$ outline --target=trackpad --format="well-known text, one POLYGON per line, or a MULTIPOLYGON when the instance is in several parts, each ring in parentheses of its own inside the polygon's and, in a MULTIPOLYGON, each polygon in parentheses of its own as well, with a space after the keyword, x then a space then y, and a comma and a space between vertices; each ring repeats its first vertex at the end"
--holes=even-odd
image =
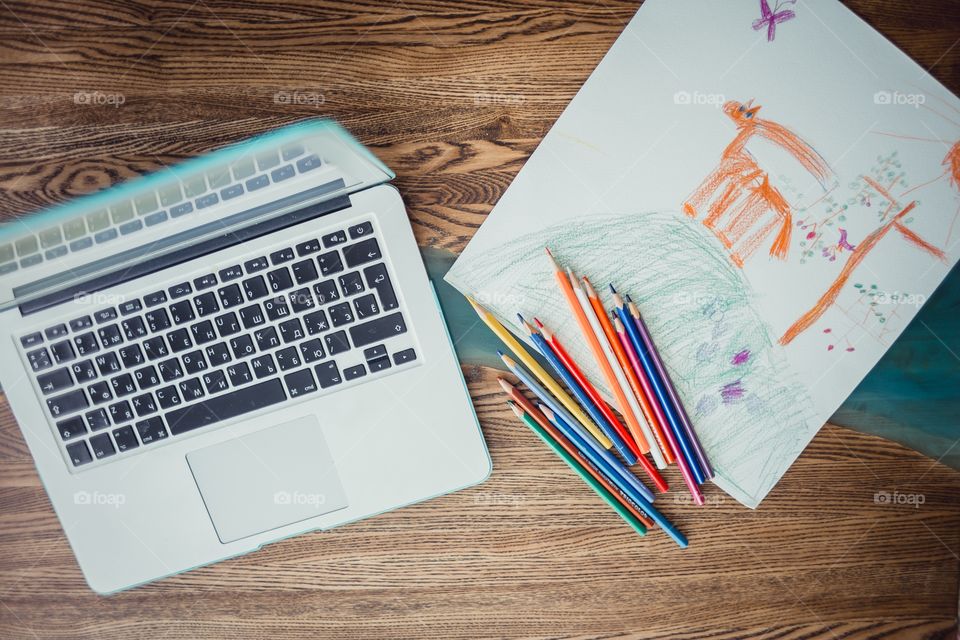
POLYGON ((333 460, 316 417, 311 415, 190 453, 186 457, 220 541, 227 543, 344 508, 348 503, 333 460))

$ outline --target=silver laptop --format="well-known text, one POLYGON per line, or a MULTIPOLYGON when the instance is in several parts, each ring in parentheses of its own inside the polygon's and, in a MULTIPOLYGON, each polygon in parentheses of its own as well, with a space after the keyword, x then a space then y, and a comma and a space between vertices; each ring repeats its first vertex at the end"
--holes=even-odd
POLYGON ((105 594, 250 551, 275 540, 335 526, 476 484, 489 475, 491 464, 437 301, 419 254, 400 195, 388 182, 394 174, 330 120, 300 123, 57 208, 6 223, 0 232, 0 380, 54 507, 90 587, 105 594))

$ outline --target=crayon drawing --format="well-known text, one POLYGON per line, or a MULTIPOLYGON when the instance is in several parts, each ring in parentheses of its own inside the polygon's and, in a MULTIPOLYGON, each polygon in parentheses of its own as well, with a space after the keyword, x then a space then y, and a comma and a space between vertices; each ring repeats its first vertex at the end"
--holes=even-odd
MULTIPOLYGON (((515 313, 554 314, 552 328, 567 317, 542 250, 549 243, 560 260, 603 284, 609 281, 636 299, 677 382, 722 488, 746 505, 756 506, 806 444, 876 364, 960 258, 960 101, 842 4, 833 0, 810 3, 769 0, 755 0, 705 1, 647 0, 541 143, 446 276, 462 293, 487 296, 489 309, 508 321, 515 313), (528 304, 508 303, 522 293, 528 304)), ((576 331, 558 334, 565 344, 576 344, 576 331)))
POLYGON ((799 136, 780 124, 756 116, 761 108, 751 100, 745 104, 730 100, 723 105, 723 111, 734 124, 737 132, 732 142, 723 150, 719 164, 702 182, 683 204, 683 210, 694 219, 704 211, 703 225, 712 230, 730 252, 731 260, 739 266, 766 240, 773 236, 768 255, 783 260, 789 251, 793 223, 792 208, 775 185, 771 185, 769 174, 746 147, 755 137, 765 140, 789 154, 827 191, 834 177, 832 171, 820 154, 799 136))

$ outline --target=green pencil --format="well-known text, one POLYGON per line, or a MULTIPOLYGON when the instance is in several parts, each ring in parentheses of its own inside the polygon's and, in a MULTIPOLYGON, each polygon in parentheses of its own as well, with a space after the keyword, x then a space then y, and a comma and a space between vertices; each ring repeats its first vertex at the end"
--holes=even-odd
POLYGON ((569 454, 545 432, 541 426, 527 413, 513 402, 508 402, 514 413, 543 441, 612 508, 641 536, 646 534, 647 530, 645 525, 619 503, 610 492, 596 481, 583 467, 579 462, 569 454))

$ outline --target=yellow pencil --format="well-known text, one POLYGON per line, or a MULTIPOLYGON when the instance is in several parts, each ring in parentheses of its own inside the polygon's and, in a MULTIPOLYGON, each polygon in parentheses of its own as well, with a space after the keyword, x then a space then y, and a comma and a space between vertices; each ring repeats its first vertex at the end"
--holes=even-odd
POLYGON ((510 332, 495 317, 472 298, 468 296, 468 300, 480 318, 497 336, 521 362, 563 405, 590 433, 604 448, 609 449, 613 446, 611 442, 573 399, 530 354, 510 332))

